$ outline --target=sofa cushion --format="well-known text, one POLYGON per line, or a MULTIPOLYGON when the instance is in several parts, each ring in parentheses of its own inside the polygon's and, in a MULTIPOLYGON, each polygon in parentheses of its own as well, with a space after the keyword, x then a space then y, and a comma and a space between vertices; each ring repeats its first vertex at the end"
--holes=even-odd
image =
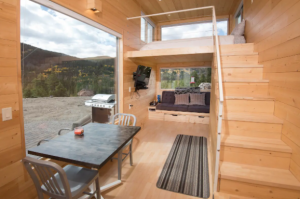
POLYGON ((187 112, 188 110, 188 105, 176 105, 168 103, 160 103, 162 104, 158 104, 156 107, 157 110, 163 110, 172 111, 176 111, 187 112))
POLYGON ((205 95, 205 105, 210 105, 210 92, 206 92, 205 95))
POLYGON ((190 112, 205 113, 209 113, 210 109, 210 106, 208 105, 190 105, 189 104, 188 109, 187 111, 190 112))
POLYGON ((175 94, 175 105, 189 105, 189 94, 175 94))
POLYGON ((175 102, 175 95, 174 91, 163 91, 162 96, 162 103, 167 103, 174 104, 175 102))
POLYGON ((245 31, 245 21, 243 18, 243 21, 237 25, 236 25, 231 34, 231 35, 238 36, 243 36, 245 31))
POLYGON ((190 105, 206 105, 205 100, 206 93, 205 95, 205 93, 199 94, 195 94, 191 93, 190 96, 190 105))

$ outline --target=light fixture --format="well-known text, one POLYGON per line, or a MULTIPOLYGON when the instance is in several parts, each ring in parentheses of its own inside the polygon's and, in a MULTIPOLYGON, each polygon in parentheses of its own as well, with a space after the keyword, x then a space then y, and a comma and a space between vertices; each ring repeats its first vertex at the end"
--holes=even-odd
POLYGON ((102 12, 102 1, 100 0, 87 0, 87 9, 89 9, 95 12, 96 13, 102 12))

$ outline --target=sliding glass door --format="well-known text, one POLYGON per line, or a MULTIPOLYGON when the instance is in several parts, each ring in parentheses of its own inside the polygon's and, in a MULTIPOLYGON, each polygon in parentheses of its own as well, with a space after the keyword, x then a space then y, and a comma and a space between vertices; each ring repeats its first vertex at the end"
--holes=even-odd
MULTIPOLYGON (((69 127, 77 120, 91 114, 91 107, 85 106, 85 101, 91 99, 92 96, 98 94, 114 94, 118 97, 118 37, 73 17, 62 13, 48 7, 29 0, 21 0, 21 49, 22 71, 22 80, 23 92, 26 148, 34 147, 38 141, 42 139, 50 139, 57 135, 58 130, 64 128, 69 127)), ((118 112, 118 103, 114 112, 118 112)))

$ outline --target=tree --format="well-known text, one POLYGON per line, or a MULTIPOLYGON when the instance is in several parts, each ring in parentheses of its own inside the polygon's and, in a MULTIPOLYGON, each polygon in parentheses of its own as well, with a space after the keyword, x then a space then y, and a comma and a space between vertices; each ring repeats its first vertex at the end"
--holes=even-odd
POLYGON ((206 82, 211 83, 211 68, 207 68, 206 82))
POLYGON ((46 81, 46 82, 48 89, 50 95, 54 95, 56 87, 59 83, 59 81, 56 74, 52 71, 48 77, 46 81))
POLYGON ((31 98, 32 97, 32 93, 30 87, 29 89, 28 87, 24 89, 23 93, 23 97, 26 98, 31 98))
POLYGON ((67 90, 60 81, 59 83, 55 88, 55 92, 52 94, 56 97, 62 97, 66 96, 67 92, 67 90))

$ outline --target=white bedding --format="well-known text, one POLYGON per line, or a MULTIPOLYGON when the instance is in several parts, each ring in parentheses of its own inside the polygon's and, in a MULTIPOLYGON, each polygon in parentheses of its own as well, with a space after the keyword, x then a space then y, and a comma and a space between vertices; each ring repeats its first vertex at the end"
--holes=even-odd
MULTIPOLYGON (((158 41, 149 43, 142 47, 140 50, 148 50, 159 49, 178 48, 188 47, 205 46, 212 46, 213 44, 213 40, 212 36, 208 36, 210 37, 204 37, 188 39, 171 40, 165 41, 158 41)), ((235 36, 231 35, 228 35, 224 36, 219 36, 220 40, 220 45, 226 45, 235 44, 235 36)))

